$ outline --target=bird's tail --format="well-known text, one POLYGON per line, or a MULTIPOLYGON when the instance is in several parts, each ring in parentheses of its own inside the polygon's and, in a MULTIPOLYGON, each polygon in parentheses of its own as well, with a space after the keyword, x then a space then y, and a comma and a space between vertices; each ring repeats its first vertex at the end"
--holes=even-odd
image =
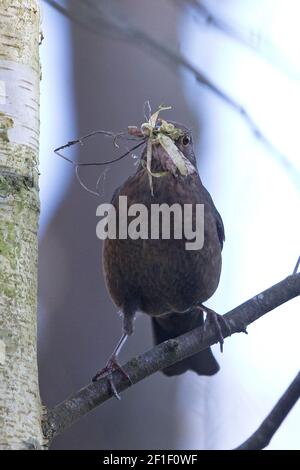
MULTIPOLYGON (((198 309, 192 309, 188 312, 184 313, 170 313, 162 317, 152 317, 152 322, 154 338, 155 345, 185 333, 199 326, 202 326, 204 322, 203 313, 198 309)), ((185 359, 161 371, 168 376, 180 375, 190 369, 200 375, 213 375, 218 372, 219 366, 212 353, 211 348, 207 348, 191 357, 185 359)))

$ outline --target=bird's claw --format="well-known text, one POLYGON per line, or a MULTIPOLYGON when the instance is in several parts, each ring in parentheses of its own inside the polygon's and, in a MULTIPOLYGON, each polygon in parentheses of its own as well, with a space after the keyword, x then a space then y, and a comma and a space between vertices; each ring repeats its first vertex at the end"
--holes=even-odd
POLYGON ((102 377, 106 376, 108 381, 110 385, 111 390, 114 396, 119 400, 121 400, 121 398, 118 392, 117 391, 113 378, 113 373, 115 370, 119 370, 128 381, 132 384, 132 382, 129 376, 126 372, 118 362, 116 358, 117 357, 111 357, 104 368, 97 372, 93 378, 92 379, 93 383, 97 381, 102 377))
POLYGON ((216 329, 218 335, 220 347, 221 352, 223 352, 224 337, 222 331, 222 326, 226 328, 230 336, 231 334, 231 328, 229 322, 221 315, 217 313, 213 310, 201 305, 200 307, 202 311, 206 313, 206 318, 204 324, 204 332, 209 324, 209 323, 213 323, 216 329))

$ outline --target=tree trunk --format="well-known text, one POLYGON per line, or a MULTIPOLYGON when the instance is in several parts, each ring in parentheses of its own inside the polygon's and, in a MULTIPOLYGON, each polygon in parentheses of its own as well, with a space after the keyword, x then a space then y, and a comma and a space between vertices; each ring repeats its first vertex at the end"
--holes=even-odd
POLYGON ((15 449, 38 448, 43 447, 43 437, 41 427, 42 408, 39 393, 36 349, 37 271, 37 234, 39 209, 38 186, 39 102, 40 65, 38 48, 39 44, 40 13, 38 0, 1 0, 0 5, 0 308, 1 312, 0 321, 0 449, 15 449))

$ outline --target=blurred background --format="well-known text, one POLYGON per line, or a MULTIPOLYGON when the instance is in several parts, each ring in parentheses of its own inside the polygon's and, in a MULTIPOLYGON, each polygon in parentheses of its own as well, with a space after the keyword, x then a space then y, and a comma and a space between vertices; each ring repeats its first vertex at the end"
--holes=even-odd
MULTIPOLYGON (((100 202, 109 202, 113 192, 136 169, 131 156, 109 167, 102 179, 102 198, 85 192, 76 179, 73 166, 53 154, 54 148, 95 129, 118 131, 144 122, 143 103, 149 99, 153 110, 161 103, 174 107, 164 117, 183 123, 193 131, 200 176, 212 196, 225 224, 226 240, 223 252, 223 270, 219 288, 208 304, 221 314, 292 273, 299 254, 300 225, 299 218, 300 188, 299 137, 300 105, 299 2, 295 0, 169 0, 52 1, 42 1, 42 26, 44 38, 41 48, 42 73, 41 92, 41 202, 39 296, 39 364, 41 391, 44 403, 51 407, 89 382, 96 371, 104 365, 121 333, 121 320, 105 288, 101 265, 102 242, 96 237, 96 208, 100 202), (197 69, 228 96, 244 107, 273 147, 256 137, 241 114, 194 77, 197 69)), ((299 303, 294 299, 248 327, 248 336, 240 334, 226 340, 223 355, 214 347, 222 369, 215 377, 203 378, 189 372, 179 378, 169 378, 158 373, 123 393, 121 402, 112 399, 82 419, 53 442, 52 449, 230 449, 245 440, 262 421, 296 374, 299 367, 299 303)), ((66 154, 75 161, 102 161, 118 155, 110 141, 100 136, 78 148, 72 147, 66 154)), ((300 404, 292 411, 273 439, 269 449, 299 449, 300 404)), ((136 322, 136 331, 122 352, 121 363, 152 346, 150 320, 141 315, 136 322)), ((104 167, 81 170, 84 182, 93 188, 104 167)))

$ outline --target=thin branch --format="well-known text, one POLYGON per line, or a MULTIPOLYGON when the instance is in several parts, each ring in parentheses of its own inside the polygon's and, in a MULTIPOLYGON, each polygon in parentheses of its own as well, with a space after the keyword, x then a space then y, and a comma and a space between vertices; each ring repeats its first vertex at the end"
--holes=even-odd
MULTIPOLYGON (((102 134, 108 135, 115 138, 122 136, 124 134, 115 134, 111 132, 105 131, 95 131, 88 134, 78 139, 70 141, 67 143, 55 149, 54 153, 76 167, 83 166, 102 166, 118 162, 142 146, 146 141, 146 139, 139 139, 138 143, 130 149, 129 149, 124 153, 122 155, 110 160, 99 162, 95 161, 91 162, 75 162, 71 159, 62 154, 61 151, 67 148, 76 144, 82 144, 83 141, 93 135, 101 133, 102 134)), ((131 139, 127 137, 126 140, 137 140, 135 139, 131 139)))
POLYGON ((287 156, 280 152, 260 129, 256 123, 249 114, 246 109, 221 89, 214 83, 201 71, 194 66, 183 56, 164 42, 151 36, 142 30, 128 23, 128 18, 124 19, 120 18, 103 4, 95 1, 86 0, 82 6, 81 11, 71 11, 64 8, 55 0, 43 0, 59 11, 64 15, 86 29, 99 35, 101 31, 110 29, 120 34, 137 47, 142 47, 152 53, 156 59, 167 62, 173 66, 181 66, 192 74, 198 82, 204 86, 216 96, 240 115, 253 134, 269 152, 286 170, 298 189, 300 186, 300 173, 287 156), (99 27, 95 29, 95 23, 98 17, 99 27))
POLYGON ((293 272, 294 275, 297 273, 300 266, 300 255, 297 261, 294 269, 293 272))
POLYGON ((268 446, 272 438, 278 429, 300 397, 300 371, 272 410, 259 427, 245 442, 234 450, 261 450, 268 446))
MULTIPOLYGON (((209 325, 204 329, 200 327, 176 338, 164 342, 143 354, 132 359, 122 367, 131 379, 132 385, 121 372, 117 370, 113 373, 113 378, 116 388, 119 393, 158 371, 168 367, 218 342, 220 337, 213 325, 209 325)), ((89 384, 47 412, 47 419, 44 424, 45 437, 50 440, 55 436, 61 433, 81 417, 112 397, 112 392, 107 378, 103 377, 99 382, 89 384)), ((255 321, 268 312, 295 297, 300 295, 300 273, 290 276, 227 313, 224 316, 230 326, 231 334, 245 331, 247 326, 255 321)), ((222 332, 224 337, 230 336, 225 326, 222 332)))
POLYGON ((94 166, 102 166, 111 164, 119 161, 127 156, 142 146, 146 142, 146 138, 138 138, 139 142, 129 150, 127 147, 127 151, 121 155, 111 160, 106 161, 102 162, 75 162, 71 159, 65 156, 61 151, 74 145, 79 144, 83 145, 84 140, 96 135, 99 134, 107 136, 112 137, 115 147, 119 148, 117 141, 118 138, 123 138, 126 140, 132 140, 136 141, 137 139, 133 137, 128 136, 125 132, 121 132, 116 134, 112 132, 108 131, 100 130, 96 130, 78 139, 70 141, 54 150, 54 153, 63 159, 72 164, 75 168, 75 174, 78 181, 85 191, 98 197, 100 196, 99 185, 102 175, 99 176, 97 181, 95 190, 91 189, 83 182, 79 173, 79 168, 83 166, 87 167, 94 166))

